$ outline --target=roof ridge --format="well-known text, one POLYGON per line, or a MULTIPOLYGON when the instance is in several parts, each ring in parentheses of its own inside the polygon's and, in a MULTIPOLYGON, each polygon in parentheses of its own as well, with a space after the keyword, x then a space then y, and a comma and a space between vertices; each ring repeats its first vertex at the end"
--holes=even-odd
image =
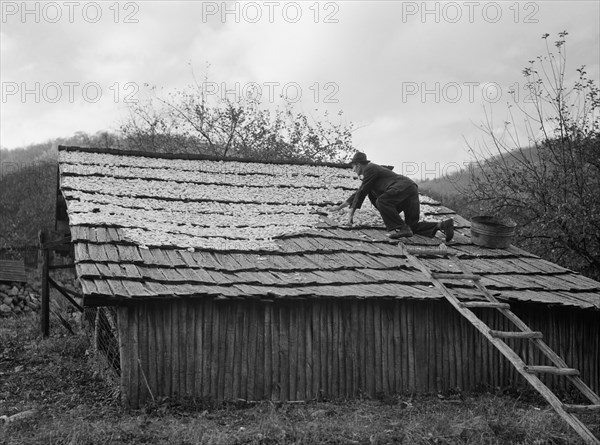
POLYGON ((314 162, 295 160, 262 160, 245 157, 226 156, 222 157, 214 155, 195 153, 162 153, 112 148, 88 147, 70 146, 58 145, 59 151, 107 154, 123 156, 132 156, 165 159, 196 160, 204 160, 230 162, 236 162, 283 165, 302 165, 320 167, 329 167, 351 169, 350 163, 334 162, 314 162))

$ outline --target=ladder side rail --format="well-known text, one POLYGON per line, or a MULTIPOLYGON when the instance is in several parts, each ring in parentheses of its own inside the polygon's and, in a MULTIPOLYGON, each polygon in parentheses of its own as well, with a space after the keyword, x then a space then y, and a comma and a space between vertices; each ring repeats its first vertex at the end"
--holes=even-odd
POLYGON ((513 365, 517 370, 544 398, 553 408, 561 418, 575 430, 586 443, 594 445, 600 445, 600 440, 593 435, 581 420, 574 415, 566 411, 562 402, 537 376, 526 371, 526 365, 518 354, 502 340, 492 336, 490 333, 490 328, 469 309, 461 306, 461 303, 456 296, 451 293, 442 282, 434 278, 428 268, 417 258, 412 255, 406 254, 409 263, 424 273, 457 311, 462 315, 492 343, 513 365))

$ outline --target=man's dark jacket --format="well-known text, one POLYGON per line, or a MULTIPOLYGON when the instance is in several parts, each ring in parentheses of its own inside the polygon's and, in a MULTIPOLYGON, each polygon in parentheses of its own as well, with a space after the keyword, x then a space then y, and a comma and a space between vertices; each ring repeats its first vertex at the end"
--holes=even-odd
POLYGON ((353 194, 346 202, 350 205, 352 209, 360 209, 367 195, 376 208, 376 200, 386 191, 392 189, 399 192, 413 185, 417 184, 409 178, 399 174, 395 173, 390 169, 373 163, 368 163, 363 170, 363 177, 361 185, 356 193, 353 194))

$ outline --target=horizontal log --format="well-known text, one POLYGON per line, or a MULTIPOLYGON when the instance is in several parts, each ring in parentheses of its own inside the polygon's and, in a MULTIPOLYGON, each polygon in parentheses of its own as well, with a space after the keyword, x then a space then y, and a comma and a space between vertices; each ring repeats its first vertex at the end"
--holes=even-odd
POLYGON ((529 373, 541 373, 557 375, 572 375, 576 376, 580 375, 579 370, 572 368, 561 368, 553 366, 525 366, 524 370, 529 373))
POLYGON ((26 282, 27 278, 25 274, 11 273, 6 273, 3 271, 1 272, 0 273, 0 281, 5 282, 26 282))
POLYGON ((42 249, 55 250, 62 250, 69 249, 71 240, 70 236, 59 239, 50 241, 48 241, 40 244, 42 249))
POLYGON ((469 274, 441 273, 431 273, 432 277, 436 279, 440 279, 461 280, 470 280, 477 281, 481 279, 481 276, 473 274, 469 274))
POLYGON ((431 255, 435 255, 448 256, 448 252, 449 251, 436 248, 407 248, 406 253, 413 255, 425 255, 423 256, 431 255))
POLYGON ((461 306, 467 308, 487 308, 506 309, 510 309, 510 305, 507 303, 494 302, 484 301, 474 301, 470 302, 465 302, 461 303, 461 306))
POLYGON ((22 260, 18 261, 6 260, 0 260, 0 280, 5 281, 25 282, 27 279, 24 264, 22 260))
POLYGON ((512 331, 502 331, 490 330, 489 333, 491 336, 499 338, 514 338, 535 339, 539 339, 543 338, 543 333, 536 331, 531 331, 527 332, 519 331, 514 332, 512 331))
POLYGON ((571 413, 591 413, 600 412, 600 405, 579 405, 567 404, 563 404, 563 409, 568 412, 571 413))

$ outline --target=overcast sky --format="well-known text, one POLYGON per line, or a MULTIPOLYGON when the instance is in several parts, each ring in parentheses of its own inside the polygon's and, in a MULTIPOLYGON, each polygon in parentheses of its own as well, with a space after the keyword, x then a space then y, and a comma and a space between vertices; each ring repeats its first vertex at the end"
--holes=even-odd
POLYGON ((281 93, 296 101, 296 109, 318 116, 323 112, 343 110, 343 118, 360 127, 354 134, 355 145, 376 162, 390 164, 418 179, 444 173, 469 160, 467 143, 476 145, 483 135, 476 126, 485 119, 484 107, 493 107, 495 126, 506 120, 506 102, 510 100, 509 88, 525 84, 522 72, 528 61, 546 52, 542 34, 548 33, 551 46, 562 30, 567 30, 567 74, 575 77, 575 69, 584 63, 590 76, 599 83, 600 1, 572 1, 494 2, 482 1, 448 2, 276 2, 97 2, 2 2, 1 57, 2 98, 0 143, 2 147, 13 148, 82 131, 116 130, 127 114, 127 101, 143 97, 145 83, 162 87, 168 92, 209 76, 211 93, 236 95, 259 85, 265 106, 278 106, 281 93))

